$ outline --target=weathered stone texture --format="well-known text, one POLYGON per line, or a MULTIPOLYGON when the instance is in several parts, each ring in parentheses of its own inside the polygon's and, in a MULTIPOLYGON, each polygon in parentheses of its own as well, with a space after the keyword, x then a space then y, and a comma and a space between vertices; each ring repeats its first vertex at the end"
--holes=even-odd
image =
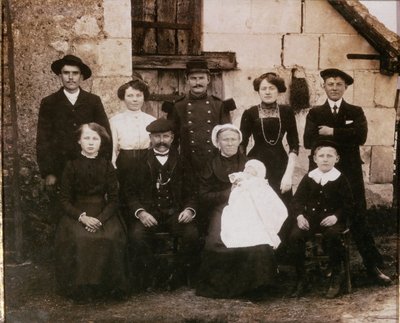
POLYGON ((385 146, 392 146, 394 142, 394 133, 395 119, 396 113, 394 109, 372 108, 365 108, 364 110, 368 123, 368 136, 365 145, 371 145, 376 146, 380 145, 385 146))
POLYGON ((104 12, 104 31, 107 37, 116 38, 126 38, 131 39, 132 36, 131 31, 131 0, 103 0, 104 12))
POLYGON ((389 183, 393 181, 394 155, 394 151, 393 147, 383 146, 374 146, 372 148, 370 172, 370 182, 376 184, 389 183))
POLYGON ((63 56, 66 50, 79 56, 96 70, 91 57, 76 50, 80 40, 87 41, 91 38, 100 37, 93 30, 103 28, 103 11, 101 5, 102 1, 96 0, 81 1, 75 0, 64 2, 57 0, 39 0, 34 2, 26 0, 12 1, 12 12, 14 19, 13 30, 15 53, 15 68, 20 137, 19 144, 23 151, 29 154, 35 155, 35 139, 32 135, 32 130, 36 128, 38 108, 42 98, 57 90, 61 86, 59 81, 50 68, 51 62, 63 56), (77 33, 83 31, 88 34, 82 35, 77 33))
POLYGON ((351 60, 346 57, 347 54, 378 54, 374 48, 363 38, 359 35, 349 35, 325 34, 320 37, 320 69, 336 67, 346 70, 362 69, 369 70, 375 70, 379 69, 379 61, 373 60, 351 60))
POLYGON ((319 40, 318 36, 315 36, 290 34, 284 36, 284 43, 283 62, 284 66, 289 67, 296 65, 302 66, 307 69, 316 70, 318 69, 319 49, 319 40))
POLYGON ((391 184, 366 184, 365 187, 367 205, 367 209, 373 206, 385 206, 390 207, 392 206, 393 196, 393 185, 391 184))
POLYGON ((98 65, 99 67, 98 76, 105 76, 109 77, 118 76, 132 76, 132 60, 131 55, 126 54, 131 52, 131 41, 128 39, 108 39, 103 41, 97 46, 98 54, 98 65))
POLYGON ((395 107, 395 101, 397 86, 398 75, 394 75, 390 77, 382 74, 378 74, 376 79, 374 92, 375 96, 374 100, 376 105, 391 108, 395 107))
POLYGON ((353 84, 354 91, 354 104, 360 106, 364 108, 370 108, 374 107, 374 93, 375 83, 376 77, 378 72, 374 71, 354 71, 354 86, 353 84))
POLYGON ((300 32, 301 20, 301 2, 289 0, 274 1, 254 0, 204 0, 204 32, 209 33, 236 34, 264 34, 281 33, 300 32), (280 12, 284 12, 284 14, 276 14, 280 12))
POLYGON ((305 8, 304 31, 305 33, 332 34, 330 33, 339 34, 357 34, 357 31, 348 23, 344 19, 327 1, 315 0, 305 0, 305 8))
POLYGON ((217 33, 213 34, 207 33, 203 35, 204 41, 203 43, 204 51, 235 51, 239 69, 244 68, 249 69, 260 68, 260 71, 275 65, 281 65, 281 35, 246 35, 245 42, 240 40, 236 34, 221 34, 217 33))
POLYGON ((111 118, 115 114, 123 109, 123 107, 117 95, 117 91, 120 86, 125 83, 132 79, 129 77, 108 77, 106 78, 96 78, 93 82, 93 92, 101 97, 104 107, 108 117, 111 118))
POLYGON ((249 32, 251 28, 245 23, 250 19, 251 11, 251 0, 222 0, 218 1, 210 0, 205 0, 203 3, 203 10, 204 14, 203 19, 204 24, 203 27, 204 33, 240 34, 244 34, 249 32))
POLYGON ((99 26, 98 26, 96 18, 92 16, 83 16, 76 20, 76 21, 73 28, 74 28, 74 32, 81 37, 95 37, 99 34, 100 30, 99 26))
POLYGON ((370 146, 361 146, 360 149, 360 153, 361 159, 363 163, 362 166, 362 170, 363 174, 364 182, 369 183, 370 179, 370 171, 371 155, 372 147, 370 146))
POLYGON ((252 0, 251 14, 251 27, 253 33, 299 33, 301 29, 301 2, 299 1, 286 0, 274 1, 252 0))

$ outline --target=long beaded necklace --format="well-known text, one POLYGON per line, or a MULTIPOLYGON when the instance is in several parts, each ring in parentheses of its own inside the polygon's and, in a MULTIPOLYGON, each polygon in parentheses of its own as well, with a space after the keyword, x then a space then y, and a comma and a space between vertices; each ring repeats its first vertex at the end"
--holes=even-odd
POLYGON ((276 105, 276 109, 278 117, 279 123, 279 128, 277 136, 278 137, 274 140, 269 140, 267 139, 265 134, 263 121, 264 117, 262 117, 263 112, 261 106, 261 104, 259 104, 258 108, 259 110, 260 120, 263 137, 266 143, 273 146, 277 144, 278 141, 281 134, 281 129, 282 127, 280 113, 278 104, 276 105))

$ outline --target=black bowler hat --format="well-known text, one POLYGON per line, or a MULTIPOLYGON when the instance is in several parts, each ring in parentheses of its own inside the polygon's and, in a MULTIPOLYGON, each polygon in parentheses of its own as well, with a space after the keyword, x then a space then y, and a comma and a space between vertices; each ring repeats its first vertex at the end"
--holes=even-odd
POLYGON ((161 133, 171 131, 175 130, 174 129, 174 123, 170 120, 162 118, 160 118, 150 123, 146 128, 146 130, 150 133, 161 133))
POLYGON ((80 58, 73 55, 65 55, 64 57, 60 59, 55 61, 51 64, 51 68, 54 73, 58 75, 61 73, 61 70, 64 65, 68 65, 77 66, 79 67, 83 76, 84 81, 85 80, 91 77, 92 73, 90 68, 85 64, 83 62, 80 58))
POLYGON ((188 61, 186 65, 186 73, 187 75, 191 73, 201 72, 210 73, 210 70, 209 70, 207 61, 203 59, 199 58, 197 59, 193 59, 188 61))
POLYGON ((353 84, 354 81, 352 77, 346 73, 338 69, 332 68, 328 69, 326 69, 320 72, 321 77, 325 80, 330 77, 339 77, 343 79, 347 85, 349 85, 353 84))
POLYGON ((312 150, 312 154, 314 154, 316 149, 322 147, 331 147, 335 149, 338 154, 339 154, 339 147, 336 142, 332 141, 333 140, 322 139, 320 140, 319 140, 313 145, 312 150))

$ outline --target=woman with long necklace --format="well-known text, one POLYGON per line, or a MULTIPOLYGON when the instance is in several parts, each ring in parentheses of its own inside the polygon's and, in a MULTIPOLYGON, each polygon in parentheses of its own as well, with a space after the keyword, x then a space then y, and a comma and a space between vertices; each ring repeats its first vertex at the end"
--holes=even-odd
POLYGON ((299 148, 299 140, 294 112, 290 106, 277 104, 278 95, 286 91, 286 87, 283 79, 276 74, 269 72, 261 75, 253 81, 254 90, 258 93, 261 99, 261 103, 251 107, 244 112, 242 116, 240 128, 243 135, 243 139, 241 144, 243 151, 246 151, 249 141, 250 136, 253 136, 254 142, 254 146, 247 154, 248 158, 258 159, 263 162, 267 170, 267 178, 271 186, 280 197, 289 209, 292 192, 292 179, 299 148), (285 134, 289 148, 289 153, 286 152, 282 141, 285 134))

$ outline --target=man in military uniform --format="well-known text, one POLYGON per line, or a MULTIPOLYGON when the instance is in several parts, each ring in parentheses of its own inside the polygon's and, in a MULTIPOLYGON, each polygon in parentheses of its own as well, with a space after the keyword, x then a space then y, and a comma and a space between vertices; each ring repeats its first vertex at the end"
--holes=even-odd
MULTIPOLYGON (((365 218, 366 208, 365 190, 362 172, 362 162, 359 147, 365 143, 367 137, 368 127, 367 120, 361 107, 349 104, 343 100, 343 95, 349 85, 353 83, 353 77, 338 69, 332 68, 321 71, 321 76, 324 81, 324 88, 328 98, 323 105, 312 108, 306 118, 304 137, 304 147, 310 149, 320 140, 331 140, 337 145, 340 158, 337 167, 347 178, 351 186, 355 202, 356 211, 351 220, 350 228, 352 236, 363 259, 364 264, 370 277, 378 283, 383 284, 390 284, 391 279, 382 272, 383 260, 368 229, 365 218)), ((310 171, 316 167, 310 155, 310 171)))
POLYGON ((210 71, 206 61, 202 59, 197 59, 188 61, 186 67, 186 78, 190 89, 188 94, 173 102, 165 102, 163 105, 163 111, 168 113, 168 119, 172 120, 175 124, 175 145, 180 145, 180 152, 189 162, 194 173, 196 179, 206 162, 211 159, 216 150, 211 141, 211 132, 215 125, 229 123, 231 122, 230 111, 236 108, 233 99, 223 101, 217 97, 212 95, 208 95, 207 88, 210 82, 210 71))

